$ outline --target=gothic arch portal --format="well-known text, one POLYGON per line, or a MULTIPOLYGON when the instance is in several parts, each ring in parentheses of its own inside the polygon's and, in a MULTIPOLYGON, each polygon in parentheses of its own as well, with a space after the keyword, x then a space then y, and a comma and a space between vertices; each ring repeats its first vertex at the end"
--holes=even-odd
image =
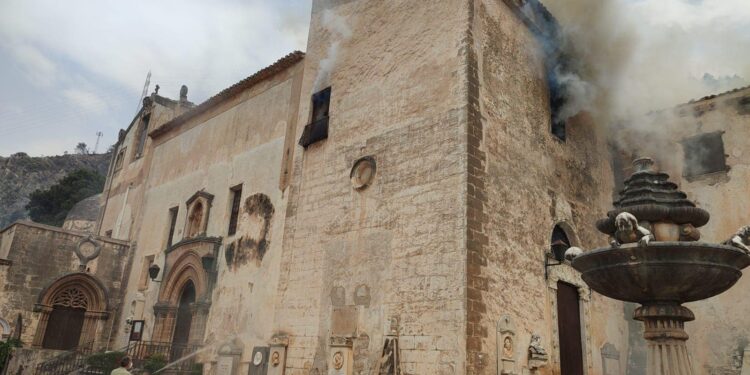
POLYGON ((212 261, 210 265, 206 261, 215 259, 219 240, 214 238, 201 238, 180 242, 167 253, 165 275, 159 293, 159 300, 154 306, 155 321, 152 340, 160 342, 179 344, 200 344, 202 340, 211 300, 210 295, 211 288, 215 279, 215 266, 212 261), (175 331, 179 323, 189 321, 189 329, 182 327, 186 331, 190 334, 186 337, 175 331), (191 289, 193 296, 186 302, 184 293, 187 289, 191 289), (189 317, 184 316, 189 308, 189 317))
POLYGON ((87 346, 96 347, 97 332, 103 330, 103 321, 109 317, 108 297, 106 289, 98 279, 86 273, 74 273, 59 278, 42 290, 35 306, 35 311, 39 313, 39 319, 34 339, 33 346, 39 348, 61 349, 66 350, 87 346))

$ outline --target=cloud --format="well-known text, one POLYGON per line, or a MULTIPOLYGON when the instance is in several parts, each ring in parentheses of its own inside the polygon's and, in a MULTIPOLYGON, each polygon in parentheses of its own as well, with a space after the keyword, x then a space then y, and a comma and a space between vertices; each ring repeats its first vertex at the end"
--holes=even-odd
POLYGON ((85 111, 98 114, 104 112, 108 106, 107 102, 100 97, 93 93, 88 91, 72 88, 63 91, 62 94, 65 98, 69 100, 71 104, 85 111))
POLYGON ((27 77, 29 81, 33 84, 46 88, 53 86, 57 78, 57 66, 47 57, 36 48, 29 45, 14 44, 8 46, 10 52, 14 57, 18 65, 27 77))
MULTIPOLYGON (((41 131, 40 138, 57 131, 54 127, 65 127, 68 133, 90 138, 100 129, 106 134, 103 142, 114 143, 118 129, 127 126, 137 107, 147 72, 152 70, 151 91, 156 83, 161 87, 160 94, 177 98, 181 84, 189 85, 189 100, 200 102, 294 50, 305 48, 311 5, 309 0, 228 0, 209 2, 199 0, 129 1, 42 0, 31 2, 23 0, 2 0, 0 4, 0 69, 0 80, 13 81, 0 87, 0 100, 13 103, 15 107, 37 112, 20 116, 0 110, 0 156, 22 150, 40 139, 29 137, 31 129, 41 131), (52 118, 62 120, 45 123, 36 122, 52 118), (13 71, 20 72, 21 79, 13 76, 13 71)), ((59 143, 49 154, 72 150, 73 145, 59 143)))

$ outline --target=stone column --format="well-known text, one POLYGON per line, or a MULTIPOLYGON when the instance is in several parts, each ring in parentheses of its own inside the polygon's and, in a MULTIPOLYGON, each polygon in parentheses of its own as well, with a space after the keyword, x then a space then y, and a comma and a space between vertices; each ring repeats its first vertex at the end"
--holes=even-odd
POLYGON ((99 326, 99 322, 107 318, 109 313, 105 312, 91 311, 86 311, 78 346, 81 349, 88 349, 94 351, 98 348, 97 343, 97 333, 99 326))
POLYGON ((154 307, 155 320, 152 338, 152 341, 157 342, 170 342, 172 338, 172 334, 174 329, 177 308, 173 306, 161 305, 156 304, 154 307))
POLYGON ((92 341, 94 341, 95 337, 97 317, 98 313, 86 311, 84 317, 84 321, 82 327, 78 345, 78 349, 87 349, 87 346, 90 342, 92 345, 88 348, 93 349, 93 345, 92 341))
POLYGON ((647 341, 648 347, 647 375, 695 375, 686 343, 688 336, 684 329, 684 322, 695 320, 694 315, 689 309, 677 304, 654 304, 638 307, 634 313, 634 319, 643 321, 645 326, 644 337, 647 341))
POLYGON ((189 345, 202 345, 209 311, 210 304, 205 302, 195 302, 191 307, 192 320, 191 321, 190 336, 188 342, 189 345))
POLYGON ((35 305, 34 310, 39 313, 39 321, 37 325, 36 333, 32 345, 33 348, 41 348, 43 344, 43 341, 51 311, 53 307, 40 305, 35 305))

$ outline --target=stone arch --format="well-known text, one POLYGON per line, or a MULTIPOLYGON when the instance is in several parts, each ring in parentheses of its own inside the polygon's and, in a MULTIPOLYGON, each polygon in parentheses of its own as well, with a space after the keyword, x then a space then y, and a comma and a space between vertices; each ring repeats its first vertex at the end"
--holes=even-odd
POLYGON ((169 303, 171 305, 176 305, 179 301, 181 291, 188 282, 192 282, 196 290, 196 296, 204 296, 208 289, 206 273, 203 269, 201 256, 194 252, 190 251, 184 253, 176 260, 172 269, 163 282, 164 284, 161 294, 160 301, 169 303))
POLYGON ((86 273, 81 272, 71 274, 58 278, 41 291, 34 309, 40 314, 36 332, 34 339, 33 346, 39 348, 43 346, 51 314, 57 309, 75 309, 83 313, 80 331, 72 332, 73 336, 80 333, 77 347, 90 344, 96 346, 96 333, 102 329, 103 321, 109 317, 109 307, 107 291, 103 284, 96 278, 86 273))
POLYGON ((570 242, 569 243, 570 246, 580 247, 580 240, 574 227, 569 221, 563 220, 559 221, 555 224, 555 228, 559 228, 563 231, 570 242))
POLYGON ((190 320, 190 334, 187 341, 192 344, 198 343, 202 340, 210 302, 210 283, 209 276, 203 265, 203 260, 199 253, 193 250, 182 249, 183 251, 170 265, 161 287, 158 303, 154 306, 155 322, 153 340, 161 342, 172 342, 175 337, 175 329, 178 322, 181 298, 186 287, 191 286, 195 292, 195 300, 190 307, 192 316, 190 320))
POLYGON ((11 328, 8 322, 2 318, 0 318, 0 339, 6 339, 11 333, 11 328))

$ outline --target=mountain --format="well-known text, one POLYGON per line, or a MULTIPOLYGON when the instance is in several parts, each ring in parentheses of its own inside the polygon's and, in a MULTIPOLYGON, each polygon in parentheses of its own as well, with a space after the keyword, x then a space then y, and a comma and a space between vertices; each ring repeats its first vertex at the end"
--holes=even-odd
POLYGON ((0 230, 16 220, 28 219, 28 214, 24 206, 29 202, 29 194, 37 189, 47 189, 71 172, 78 169, 90 169, 106 176, 111 154, 99 154, 69 155, 42 157, 31 157, 23 153, 18 153, 8 157, 0 157, 0 230))

